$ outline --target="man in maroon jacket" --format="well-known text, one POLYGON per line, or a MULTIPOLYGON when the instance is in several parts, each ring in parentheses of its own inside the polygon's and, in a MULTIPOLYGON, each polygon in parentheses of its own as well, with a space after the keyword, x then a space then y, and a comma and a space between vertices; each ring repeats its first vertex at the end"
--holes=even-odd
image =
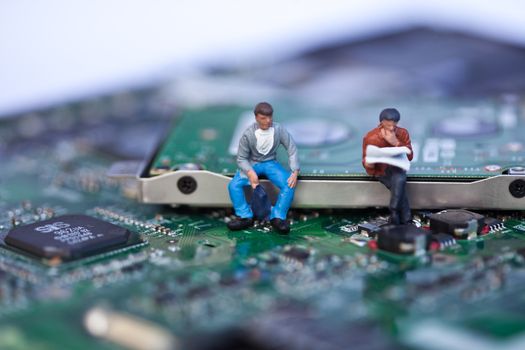
POLYGON ((406 147, 411 151, 407 155, 409 161, 413 159, 412 147, 409 134, 407 130, 396 126, 400 119, 400 114, 395 108, 386 108, 380 114, 380 122, 379 126, 368 132, 363 140, 363 154, 362 161, 366 171, 370 175, 374 176, 390 190, 391 196, 389 207, 391 214, 390 222, 393 224, 408 224, 411 220, 411 215, 410 208, 406 192, 406 171, 395 166, 380 163, 370 164, 365 161, 366 155, 366 149, 368 145, 373 145, 379 147, 406 147))

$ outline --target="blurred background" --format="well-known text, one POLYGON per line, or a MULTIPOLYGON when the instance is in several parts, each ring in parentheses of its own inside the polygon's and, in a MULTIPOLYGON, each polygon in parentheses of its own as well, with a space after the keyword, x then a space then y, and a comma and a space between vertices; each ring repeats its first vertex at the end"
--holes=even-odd
MULTIPOLYGON (((384 93, 394 88, 406 91, 422 91, 435 95, 464 92, 472 86, 492 92, 495 88, 485 86, 496 78, 499 91, 523 88, 523 52, 515 49, 525 44, 524 3, 517 0, 486 2, 466 0, 452 2, 399 0, 395 1, 332 1, 324 4, 314 0, 249 2, 231 0, 215 1, 198 0, 186 1, 78 1, 52 0, 35 2, 27 0, 13 1, 0 1, 0 115, 5 116, 124 89, 184 79, 185 83, 181 98, 202 102, 203 91, 196 96, 190 90, 202 88, 200 77, 212 66, 254 72, 257 67, 264 80, 279 79, 279 87, 289 87, 316 95, 318 87, 328 91, 336 89, 348 98, 384 93)), ((234 94, 248 86, 230 81, 230 85, 222 85, 223 89, 236 87, 234 94)), ((220 84, 210 91, 210 99, 220 96, 220 84)))
MULTIPOLYGON (((142 159, 153 150, 181 110, 226 105, 249 107, 262 100, 296 102, 292 107, 315 106, 352 120, 363 130, 373 126, 386 101, 421 103, 431 114, 412 112, 414 124, 420 124, 420 117, 429 117, 428 129, 409 128, 422 147, 427 136, 465 141, 469 161, 496 172, 493 159, 510 159, 509 164, 523 165, 525 145, 521 129, 525 107, 525 2, 516 0, 482 1, 468 0, 446 1, 428 0, 304 1, 166 0, 144 1, 118 0, 16 0, 0 0, 0 161, 3 170, 0 179, 0 225, 4 233, 22 217, 34 222, 33 208, 53 214, 91 211, 96 205, 128 213, 124 215, 164 224, 163 215, 179 215, 175 209, 141 206, 135 202, 137 186, 121 186, 105 174, 114 161, 142 159), (489 123, 482 120, 489 104, 489 123)), ((311 320, 310 310, 269 309, 249 323, 240 325, 263 344, 274 338, 303 349, 305 344, 330 344, 332 348, 391 349, 390 333, 397 333, 397 321, 407 315, 398 308, 405 300, 420 302, 424 310, 431 304, 430 317, 463 318, 464 305, 496 316, 496 323, 470 323, 479 328, 464 338, 417 319, 403 329, 414 348, 503 349, 497 341, 480 346, 479 334, 499 323, 503 333, 522 337, 505 349, 523 348, 523 270, 519 270, 500 283, 500 272, 486 271, 485 264, 474 261, 469 274, 442 275, 438 271, 430 283, 426 269, 394 276, 391 280, 349 277, 359 294, 353 301, 344 288, 328 296, 311 281, 326 319, 311 320), (458 285, 478 290, 479 272, 487 281, 489 293, 509 284, 514 296, 500 294, 477 300, 479 293, 464 298, 458 285), (354 317, 369 302, 373 321, 345 327, 340 313, 354 317), (385 298, 391 303, 374 315, 376 303, 382 304, 385 298), (399 293, 398 282, 409 289, 405 296, 399 293), (478 306, 489 299, 493 303, 485 309, 478 306), (507 314, 501 318, 502 304, 507 314), (452 338, 456 348, 446 342, 452 338), (444 288, 454 293, 440 293, 444 288)), ((113 283, 102 289, 93 288, 78 296, 68 287, 58 292, 46 283, 27 292, 17 276, 15 283, 0 282, 2 295, 16 295, 0 300, 3 314, 27 304, 26 300, 64 302, 64 311, 22 314, 15 323, 9 316, 0 320, 20 333, 20 348, 36 348, 25 342, 25 333, 77 343, 76 335, 92 345, 81 325, 84 312, 115 291, 113 283), (49 333, 31 332, 43 325, 56 328, 49 333)), ((167 286, 163 268, 149 263, 136 288, 128 288, 112 300, 124 311, 132 305, 157 305, 147 317, 156 320, 164 306, 184 304, 187 299, 178 299, 179 280, 167 286), (134 291, 139 299, 129 298, 129 291, 134 291)), ((229 281, 189 290, 187 298, 208 304, 210 286, 221 284, 216 291, 239 289, 229 281)), ((233 349, 227 341, 239 341, 235 332, 215 337, 202 337, 196 349, 217 349, 217 338, 223 338, 225 349, 233 349)), ((329 131, 339 138, 339 125, 328 121, 329 128, 309 127, 322 134, 316 141, 331 141, 329 131)), ((210 327, 208 309, 203 307, 204 318, 196 308, 194 327, 210 327)), ((216 320, 237 309, 217 304, 216 320)), ((12 333, 0 331, 0 345, 12 340, 12 333)), ((147 250, 158 263, 164 250, 147 250)), ((441 170, 436 151, 428 162, 441 170)), ((193 260, 181 261, 175 268, 193 267, 193 260)), ((218 134, 206 129, 203 138, 212 139, 218 134)), ((518 240, 501 243, 502 252, 518 240)), ((172 327, 171 314, 160 323, 172 327)), ((361 157, 359 146, 353 150, 357 160, 361 157)), ((238 280, 256 278, 246 273, 238 280)), ((360 132, 351 141, 360 142, 360 132)), ((182 313, 184 323, 192 318, 182 313)), ((297 129, 308 138, 308 130, 297 129)))

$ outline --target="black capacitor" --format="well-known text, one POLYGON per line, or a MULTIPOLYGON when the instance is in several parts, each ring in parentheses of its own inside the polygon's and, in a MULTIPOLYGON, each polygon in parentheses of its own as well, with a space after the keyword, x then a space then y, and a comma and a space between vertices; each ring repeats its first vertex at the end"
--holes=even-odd
POLYGON ((423 253, 428 249, 431 235, 428 230, 422 229, 410 224, 405 225, 388 225, 382 226, 377 236, 377 242, 378 248, 387 251, 400 254, 413 254, 418 255, 423 253))

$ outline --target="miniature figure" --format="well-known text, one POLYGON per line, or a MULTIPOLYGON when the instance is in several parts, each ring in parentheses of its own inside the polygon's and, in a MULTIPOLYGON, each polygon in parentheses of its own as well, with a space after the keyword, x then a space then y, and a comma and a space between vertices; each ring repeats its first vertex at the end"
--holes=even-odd
POLYGON ((395 108, 387 108, 382 111, 379 116, 380 124, 374 129, 368 132, 363 140, 363 164, 368 174, 377 177, 379 181, 389 189, 391 193, 389 207, 391 215, 390 220, 391 224, 408 224, 411 220, 411 213, 408 199, 406 191, 406 172, 409 168, 409 162, 413 157, 412 147, 409 134, 407 130, 397 126, 400 119, 400 114, 395 108))
POLYGON ((276 204, 271 208, 270 221, 272 226, 278 233, 287 234, 291 229, 286 219, 287 213, 292 203, 299 172, 299 164, 297 148, 293 139, 286 129, 277 123, 273 123, 273 108, 269 103, 261 102, 254 108, 255 122, 244 133, 240 140, 237 156, 237 163, 240 168, 229 184, 228 188, 235 212, 238 217, 227 224, 229 230, 242 230, 253 226, 253 212, 246 200, 243 188, 250 185, 254 190, 259 183, 259 176, 264 175, 280 190, 276 204), (288 150, 290 172, 284 169, 276 160, 277 149, 281 144, 288 150))

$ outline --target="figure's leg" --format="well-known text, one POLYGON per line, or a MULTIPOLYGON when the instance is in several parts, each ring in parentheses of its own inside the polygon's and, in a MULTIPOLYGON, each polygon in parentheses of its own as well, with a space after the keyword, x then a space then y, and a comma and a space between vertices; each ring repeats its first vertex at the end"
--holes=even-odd
POLYGON ((402 201, 401 202, 401 206, 399 211, 401 224, 407 224, 411 222, 412 218, 408 196, 406 188, 406 183, 405 185, 402 201))
POLYGON ((265 162, 265 171, 266 175, 273 184, 278 187, 280 191, 275 205, 272 209, 270 219, 277 218, 282 220, 286 220, 287 213, 293 200, 295 188, 289 188, 287 181, 291 173, 283 168, 277 161, 272 161, 270 162, 265 162))
POLYGON ((390 192, 391 184, 391 175, 392 174, 388 173, 383 176, 377 178, 390 192))
POLYGON ((390 200, 389 204, 390 216, 390 223, 394 224, 398 224, 400 223, 400 219, 396 209, 393 206, 394 202, 392 200, 394 196, 392 190, 393 183, 393 179, 392 168, 388 166, 385 172, 385 175, 378 177, 378 179, 390 192, 390 200))
POLYGON ((391 180, 391 193, 390 210, 397 214, 398 223, 407 223, 406 219, 410 216, 410 210, 408 205, 408 201, 405 190, 406 186, 406 172, 402 169, 395 167, 391 167, 391 171, 392 175, 391 180), (406 214, 408 209, 408 215, 406 214))
POLYGON ((229 194, 232 201, 235 212, 236 215, 241 218, 252 218, 253 214, 251 209, 246 200, 244 192, 244 187, 249 185, 249 181, 247 178, 241 177, 239 170, 230 182, 228 186, 229 194))

